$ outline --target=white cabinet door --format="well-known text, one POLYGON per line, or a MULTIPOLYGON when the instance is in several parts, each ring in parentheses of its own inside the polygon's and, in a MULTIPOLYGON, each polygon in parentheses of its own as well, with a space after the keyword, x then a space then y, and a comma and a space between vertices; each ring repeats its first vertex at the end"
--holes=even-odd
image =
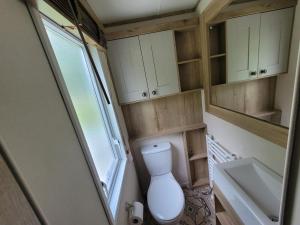
POLYGON ((139 36, 142 52, 148 85, 150 97, 153 98, 180 92, 179 81, 177 61, 174 35, 173 31, 165 31, 161 32, 144 35, 139 36))
POLYGON ((280 10, 264 13, 261 14, 260 44, 259 59, 259 76, 265 76, 287 72, 289 55, 290 41, 291 36, 293 19, 293 14, 294 10, 292 7, 287 9, 280 10))
POLYGON ((257 15, 253 15, 236 18, 226 21, 227 51, 227 81, 228 83, 232 82, 257 78, 257 74, 259 43, 259 36, 260 18, 260 14, 255 14, 257 15))
POLYGON ((120 103, 125 103, 148 99, 149 97, 148 89, 145 74, 140 46, 138 37, 132 37, 130 38, 122 39, 108 42, 108 54, 111 67, 112 71, 113 78, 120 103))

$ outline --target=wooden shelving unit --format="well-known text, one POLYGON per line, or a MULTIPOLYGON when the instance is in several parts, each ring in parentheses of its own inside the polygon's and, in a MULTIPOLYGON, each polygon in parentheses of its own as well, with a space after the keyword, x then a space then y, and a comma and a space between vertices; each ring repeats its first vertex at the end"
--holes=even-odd
POLYGON ((192 187, 196 187, 206 185, 209 183, 208 174, 208 163, 207 158, 206 141, 205 139, 206 129, 201 128, 203 129, 196 129, 184 132, 183 136, 184 140, 184 143, 186 151, 187 162, 189 173, 189 178, 190 186, 192 187))
POLYGON ((179 31, 175 31, 175 38, 177 53, 179 73, 181 88, 182 91, 186 91, 201 88, 203 87, 201 76, 201 57, 200 38, 198 26, 193 28, 179 31))
POLYGON ((211 66, 211 85, 218 85, 226 83, 226 33, 225 24, 224 22, 219 24, 214 25, 209 28, 210 32, 209 33, 210 52, 211 66))
POLYGON ((133 156, 137 162, 137 169, 143 188, 146 189, 147 185, 146 179, 147 175, 140 151, 134 147, 145 139, 158 137, 173 134, 178 134, 184 137, 186 158, 189 170, 190 188, 208 184, 208 172, 207 157, 205 139, 206 126, 203 122, 201 96, 201 91, 203 87, 202 74, 202 67, 199 26, 197 17, 197 23, 192 26, 187 26, 178 30, 174 28, 174 34, 177 56, 177 62, 180 84, 180 92, 158 98, 140 101, 122 105, 122 110, 129 138, 129 142, 133 152, 133 156))

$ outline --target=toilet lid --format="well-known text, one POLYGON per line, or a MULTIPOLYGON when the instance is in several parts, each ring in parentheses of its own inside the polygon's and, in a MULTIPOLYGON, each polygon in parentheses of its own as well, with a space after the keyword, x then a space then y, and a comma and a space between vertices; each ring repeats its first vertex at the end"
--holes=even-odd
POLYGON ((182 189, 174 178, 172 174, 163 175, 161 176, 151 178, 151 183, 147 195, 149 209, 152 215, 157 218, 164 221, 171 220, 175 219, 180 214, 183 209, 184 205, 184 197, 182 189))

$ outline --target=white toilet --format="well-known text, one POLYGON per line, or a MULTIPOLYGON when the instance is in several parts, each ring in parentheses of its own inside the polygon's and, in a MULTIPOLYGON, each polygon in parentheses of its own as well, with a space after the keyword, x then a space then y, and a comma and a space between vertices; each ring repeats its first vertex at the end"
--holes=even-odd
POLYGON ((173 176, 172 171, 172 148, 170 143, 160 143, 154 145, 144 146, 142 149, 142 154, 147 168, 151 176, 151 181, 150 186, 148 190, 147 195, 148 206, 151 213, 155 220, 160 224, 176 224, 180 219, 183 213, 184 209, 184 197, 183 192, 180 186, 173 176))

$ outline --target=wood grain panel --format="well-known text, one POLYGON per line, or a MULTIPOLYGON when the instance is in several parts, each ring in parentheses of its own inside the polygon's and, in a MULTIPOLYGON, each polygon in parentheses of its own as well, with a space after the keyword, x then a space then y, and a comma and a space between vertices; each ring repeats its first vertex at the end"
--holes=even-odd
POLYGON ((158 132, 164 132, 164 130, 169 130, 173 128, 182 127, 201 123, 203 122, 202 113, 201 95, 200 91, 196 92, 189 92, 184 94, 172 96, 151 101, 143 102, 136 103, 122 106, 123 111, 126 124, 130 138, 135 138, 154 135, 158 132))
POLYGON ((105 36, 107 40, 113 40, 118 39, 135 36, 143 34, 158 32, 168 30, 178 30, 185 29, 189 27, 193 28, 194 27, 198 25, 198 17, 197 16, 191 18, 172 21, 162 21, 158 22, 154 20, 152 24, 146 21, 145 23, 137 23, 127 27, 125 26, 124 25, 124 29, 117 30, 107 29, 105 31, 105 36))
POLYGON ((197 58, 201 57, 200 56, 200 45, 199 47, 198 43, 199 34, 198 29, 189 29, 191 30, 186 30, 175 32, 176 40, 176 46, 178 58, 178 61, 182 61, 197 58))
POLYGON ((255 0, 257 1, 252 1, 243 3, 230 5, 230 6, 222 10, 210 23, 214 24, 222 22, 232 18, 250 15, 253 14, 261 13, 270 11, 275 10, 292 7, 296 6, 297 2, 297 0, 255 0))
POLYGON ((0 224, 3 225, 41 225, 41 224, 19 186, 10 170, 0 154, 0 224))
POLYGON ((182 91, 186 91, 194 89, 202 88, 203 87, 203 83, 201 74, 201 61, 197 61, 195 62, 179 65, 179 70, 181 89, 182 91))
POLYGON ((264 112, 268 111, 273 110, 275 93, 276 83, 276 77, 272 77, 268 78, 249 81, 223 85, 211 86, 211 104, 235 111, 252 115, 258 114, 260 112, 264 112))

